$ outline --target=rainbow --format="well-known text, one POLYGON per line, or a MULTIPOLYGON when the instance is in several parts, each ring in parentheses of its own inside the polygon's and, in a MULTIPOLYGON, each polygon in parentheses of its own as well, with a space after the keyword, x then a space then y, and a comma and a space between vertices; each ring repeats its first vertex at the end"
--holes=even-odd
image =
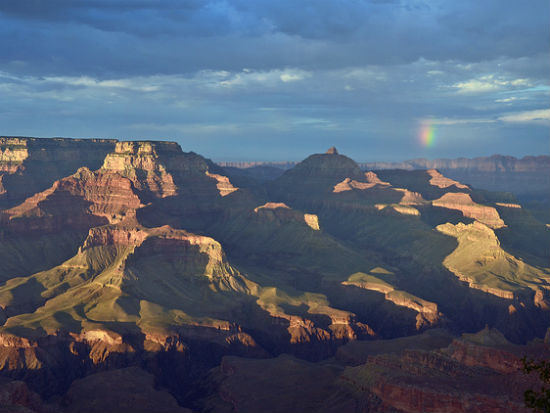
POLYGON ((429 148, 434 145, 435 141, 436 130, 434 125, 430 122, 423 122, 420 128, 419 135, 420 142, 424 147, 429 148))

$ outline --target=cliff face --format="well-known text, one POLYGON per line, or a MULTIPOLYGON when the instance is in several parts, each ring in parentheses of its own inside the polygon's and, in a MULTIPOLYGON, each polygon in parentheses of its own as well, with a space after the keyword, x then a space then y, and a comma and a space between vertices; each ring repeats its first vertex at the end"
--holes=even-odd
POLYGON ((111 173, 93 172, 84 167, 80 169, 73 175, 55 182, 52 187, 27 199, 21 204, 5 211, 1 214, 7 227, 12 231, 50 231, 61 232, 69 228, 84 229, 107 223, 115 223, 135 218, 136 211, 141 205, 141 201, 134 191, 131 181, 118 174, 111 173))
POLYGON ((177 193, 172 174, 168 172, 165 163, 169 163, 174 157, 181 154, 181 148, 175 143, 127 142, 118 142, 115 147, 113 152, 109 153, 106 157, 103 164, 102 169, 111 172, 116 172, 125 177, 131 180, 136 190, 143 193, 144 198, 173 196, 177 193))
POLYGON ((92 170, 99 169, 107 154, 113 150, 116 144, 116 140, 92 139, 65 139, 61 138, 47 139, 8 137, 0 137, 0 181, 3 188, 0 192, 0 206, 13 206, 27 197, 44 190, 51 186, 55 181, 72 174, 82 167, 86 167, 92 170))

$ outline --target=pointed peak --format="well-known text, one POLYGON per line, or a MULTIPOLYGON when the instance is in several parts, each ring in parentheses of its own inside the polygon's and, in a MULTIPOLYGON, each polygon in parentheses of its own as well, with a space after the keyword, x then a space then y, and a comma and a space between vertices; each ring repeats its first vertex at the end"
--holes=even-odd
POLYGON ((337 156, 338 152, 337 149, 333 146, 329 148, 326 152, 326 154, 336 154, 337 156))

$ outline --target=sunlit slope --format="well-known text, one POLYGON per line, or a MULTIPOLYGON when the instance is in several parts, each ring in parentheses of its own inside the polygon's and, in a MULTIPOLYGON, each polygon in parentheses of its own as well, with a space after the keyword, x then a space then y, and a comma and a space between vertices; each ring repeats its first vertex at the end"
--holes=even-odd
POLYGON ((519 292, 526 289, 532 290, 542 297, 547 295, 546 291, 550 288, 550 272, 547 268, 535 267, 528 264, 503 250, 494 230, 479 222, 466 225, 461 223, 454 225, 450 224, 438 225, 437 230, 444 234, 455 237, 460 245, 444 259, 443 264, 460 279, 466 282, 473 288, 479 289, 501 297, 512 299, 516 296, 513 292, 519 292))
POLYGON ((1 305, 7 318, 3 329, 17 331, 17 327, 44 330, 51 333, 57 329, 68 328, 74 332, 112 323, 150 324, 160 328, 196 322, 214 323, 212 316, 230 310, 232 302, 229 298, 224 299, 224 292, 229 291, 243 292, 247 290, 246 284, 237 271, 226 262, 220 245, 212 239, 166 228, 150 229, 115 227, 93 228, 78 254, 58 267, 28 277, 10 280, 0 288, 1 305))
MULTIPOLYGON (((3 317, 1 331, 19 336, 35 338, 49 334, 70 333, 85 337, 136 334, 171 334, 213 340, 223 332, 250 330, 247 343, 255 346, 253 337, 270 338, 264 344, 269 350, 280 351, 289 346, 316 342, 320 343, 375 334, 368 326, 359 322, 353 313, 331 307, 330 301, 323 294, 300 291, 288 286, 283 288, 270 286, 268 275, 250 277, 267 281, 264 286, 250 280, 229 263, 220 244, 211 238, 165 227, 151 229, 113 225, 91 229, 87 239, 74 257, 52 269, 29 276, 12 279, 0 287, 0 305, 3 317)), ((313 352, 307 357, 316 357, 313 352)))

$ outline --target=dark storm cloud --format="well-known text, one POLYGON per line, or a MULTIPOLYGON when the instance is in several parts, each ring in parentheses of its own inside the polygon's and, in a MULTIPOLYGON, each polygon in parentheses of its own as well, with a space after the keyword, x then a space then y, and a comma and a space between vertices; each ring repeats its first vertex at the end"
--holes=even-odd
POLYGON ((516 57, 546 52, 548 27, 547 17, 548 3, 543 0, 533 0, 527 4, 515 1, 444 1, 370 2, 357 0, 197 1, 80 1, 59 0, 46 1, 20 0, 0 3, 1 23, 0 34, 11 40, 2 45, 1 62, 5 65, 15 62, 26 63, 27 73, 38 73, 37 65, 50 73, 117 74, 185 73, 203 69, 224 70, 300 67, 310 69, 336 68, 369 64, 396 64, 412 62, 422 57, 431 60, 451 60, 474 62, 503 56, 516 57))

